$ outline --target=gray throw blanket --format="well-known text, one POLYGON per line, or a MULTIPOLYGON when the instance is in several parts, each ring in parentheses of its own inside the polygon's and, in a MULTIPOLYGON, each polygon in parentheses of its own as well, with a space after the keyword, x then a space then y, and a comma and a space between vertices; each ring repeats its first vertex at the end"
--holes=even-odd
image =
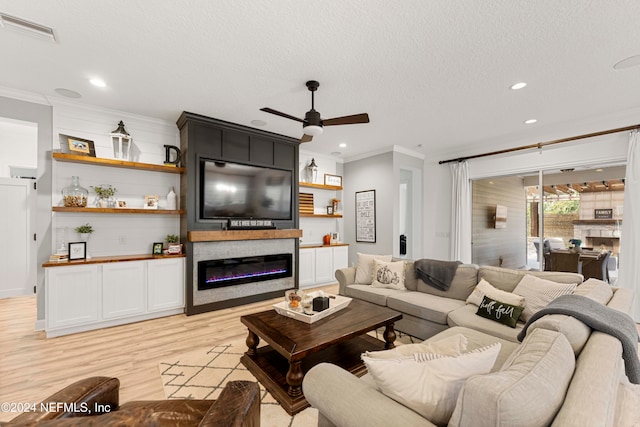
POLYGON ((550 314, 562 314, 571 316, 579 320, 594 330, 608 334, 620 340, 622 346, 626 375, 631 383, 640 384, 640 361, 638 357, 638 333, 634 320, 628 315, 620 311, 610 308, 591 299, 580 295, 563 295, 550 302, 545 308, 537 312, 525 325, 523 329, 518 335, 517 340, 522 341, 530 324, 543 316, 550 314))
POLYGON ((463 264, 459 261, 447 261, 428 259, 419 259, 414 262, 414 265, 417 277, 427 284, 440 290, 444 291, 448 290, 456 273, 458 265, 463 264))

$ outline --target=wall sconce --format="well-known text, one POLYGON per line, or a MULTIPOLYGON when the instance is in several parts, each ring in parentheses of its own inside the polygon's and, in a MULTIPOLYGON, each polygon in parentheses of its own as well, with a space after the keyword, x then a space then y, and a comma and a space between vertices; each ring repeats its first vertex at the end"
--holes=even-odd
POLYGON ((116 130, 112 131, 110 135, 112 140, 114 151, 114 157, 117 159, 126 160, 130 160, 130 151, 132 143, 132 139, 127 131, 125 130, 123 121, 120 121, 116 130))

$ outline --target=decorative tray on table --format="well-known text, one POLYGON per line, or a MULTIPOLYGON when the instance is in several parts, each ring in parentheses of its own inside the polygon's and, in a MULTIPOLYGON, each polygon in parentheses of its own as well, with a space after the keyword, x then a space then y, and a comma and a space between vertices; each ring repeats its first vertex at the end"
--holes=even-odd
MULTIPOLYGON (((324 294, 324 296, 329 297, 329 308, 319 312, 313 311, 307 311, 306 313, 301 309, 296 310, 290 308, 287 302, 283 301, 273 305, 273 306, 277 313, 306 323, 311 324, 324 318, 348 306, 352 299, 345 296, 324 294)), ((313 292, 305 295, 313 297, 322 296, 318 293, 313 292)))

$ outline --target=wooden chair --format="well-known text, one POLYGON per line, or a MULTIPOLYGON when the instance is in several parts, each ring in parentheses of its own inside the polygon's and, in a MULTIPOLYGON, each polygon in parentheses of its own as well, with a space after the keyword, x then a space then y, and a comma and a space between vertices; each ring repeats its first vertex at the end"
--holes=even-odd
POLYGON ((605 282, 609 283, 609 273, 608 266, 611 250, 600 255, 597 259, 592 260, 583 263, 582 273, 585 279, 594 278, 605 281, 605 282))

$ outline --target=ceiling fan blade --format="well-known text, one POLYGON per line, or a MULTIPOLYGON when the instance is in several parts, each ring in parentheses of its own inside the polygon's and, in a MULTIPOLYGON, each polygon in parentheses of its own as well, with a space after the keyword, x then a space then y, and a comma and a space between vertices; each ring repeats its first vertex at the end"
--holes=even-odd
POLYGON ((339 125, 354 124, 365 123, 369 123, 369 117, 367 113, 358 114, 334 118, 323 120, 322 123, 325 126, 339 125))
POLYGON ((313 137, 312 135, 303 134, 302 138, 300 140, 301 143, 309 142, 312 141, 313 137))
POLYGON ((276 115, 293 120, 304 123, 304 120, 276 110, 267 107, 259 109, 262 111, 276 115))

